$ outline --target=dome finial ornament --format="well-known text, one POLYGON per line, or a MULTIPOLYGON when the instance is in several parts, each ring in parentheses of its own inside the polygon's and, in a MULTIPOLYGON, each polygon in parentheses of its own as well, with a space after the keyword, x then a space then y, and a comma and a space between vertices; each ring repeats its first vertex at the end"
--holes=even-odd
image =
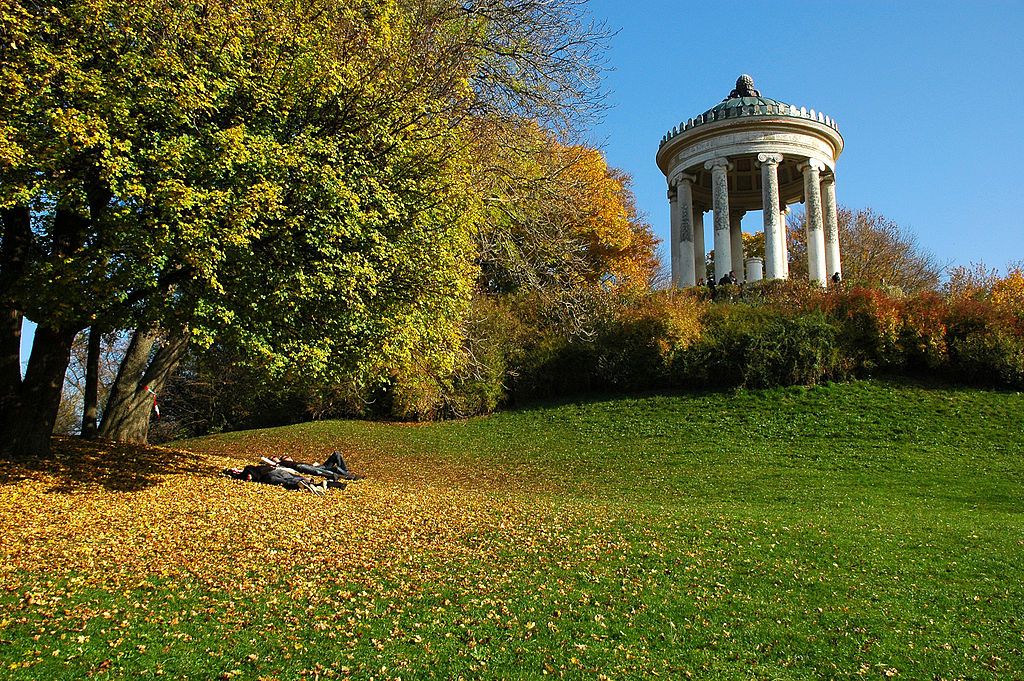
POLYGON ((746 74, 742 74, 736 81, 735 89, 731 91, 727 99, 747 97, 760 97, 760 91, 754 88, 754 82, 752 77, 746 74))

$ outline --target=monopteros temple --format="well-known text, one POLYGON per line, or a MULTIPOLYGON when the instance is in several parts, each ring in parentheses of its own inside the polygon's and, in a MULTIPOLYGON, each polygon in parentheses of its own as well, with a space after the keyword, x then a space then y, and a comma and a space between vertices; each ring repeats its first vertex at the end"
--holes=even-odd
POLYGON ((811 281, 823 283, 841 271, 835 187, 835 165, 844 145, 836 122, 825 114, 760 96, 750 76, 742 75, 730 95, 716 106, 676 127, 662 139, 656 161, 668 180, 671 212, 671 248, 672 282, 675 287, 693 286, 705 276, 705 241, 704 212, 713 212, 714 278, 719 280, 733 271, 740 282, 789 277, 785 222, 788 206, 802 201, 806 214, 808 275, 811 281), (749 210, 763 210, 766 258, 750 258, 744 264, 741 217, 749 210))

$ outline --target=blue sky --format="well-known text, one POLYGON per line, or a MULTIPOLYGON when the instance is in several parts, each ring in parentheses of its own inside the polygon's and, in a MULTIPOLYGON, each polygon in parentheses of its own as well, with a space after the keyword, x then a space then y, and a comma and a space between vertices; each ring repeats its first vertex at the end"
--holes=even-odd
MULTIPOLYGON (((609 163, 631 174, 639 206, 663 242, 668 238, 668 213, 665 180, 654 161, 660 138, 672 126, 713 106, 729 93, 740 73, 749 73, 764 96, 822 111, 838 121, 846 145, 837 165, 837 196, 840 204, 853 208, 871 207, 916 234, 920 244, 945 264, 980 262, 1002 269, 1008 262, 1024 259, 1024 213, 1016 203, 1024 194, 1024 45, 1024 2, 776 2, 691 2, 591 0, 592 15, 620 32, 611 40, 605 83, 611 108, 591 132, 591 141, 604 147, 609 163)), ((744 220, 745 231, 760 231, 760 212, 744 220)))

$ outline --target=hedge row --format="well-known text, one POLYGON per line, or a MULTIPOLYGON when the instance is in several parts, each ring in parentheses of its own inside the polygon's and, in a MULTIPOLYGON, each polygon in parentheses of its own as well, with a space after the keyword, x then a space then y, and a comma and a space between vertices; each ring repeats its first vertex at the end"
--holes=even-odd
POLYGON ((713 301, 706 290, 619 296, 604 291, 553 304, 538 297, 479 297, 466 333, 465 360, 456 375, 441 375, 427 366, 413 365, 369 388, 341 385, 331 387, 270 383, 240 370, 233 357, 195 356, 184 375, 165 394, 169 412, 193 416, 166 422, 167 437, 339 416, 411 419, 426 419, 483 414, 510 403, 597 391, 608 392, 805 385, 870 376, 893 375, 941 377, 958 383, 1024 389, 1024 295, 993 295, 985 291, 949 297, 930 292, 909 296, 877 289, 820 289, 801 282, 771 282, 745 287, 720 287, 713 301))
MULTIPOLYGON (((802 385, 876 375, 939 376, 955 382, 1000 387, 1024 388, 1024 317, 986 298, 947 298, 933 292, 907 296, 876 289, 818 289, 796 282, 774 282, 721 292, 713 302, 705 292, 658 292, 618 302, 593 320, 592 333, 569 336, 535 327, 527 335, 504 334, 495 326, 493 335, 508 343, 505 353, 490 348, 503 370, 487 371, 491 394, 509 401, 593 391, 632 391, 665 388, 718 388, 802 385)), ((462 412, 487 412, 495 402, 462 400, 462 412)), ((516 315, 513 309, 492 319, 498 324, 516 315)), ((479 393, 481 380, 461 384, 479 393)))

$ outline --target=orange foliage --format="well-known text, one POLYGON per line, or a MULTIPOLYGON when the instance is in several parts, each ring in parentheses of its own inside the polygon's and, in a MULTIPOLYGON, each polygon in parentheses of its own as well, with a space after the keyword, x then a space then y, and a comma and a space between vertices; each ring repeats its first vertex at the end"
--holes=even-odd
POLYGON ((960 305, 962 301, 971 300, 985 303, 986 316, 1019 334, 1024 334, 1024 265, 1019 263, 1009 265, 1006 277, 1000 277, 997 269, 989 269, 982 263, 973 263, 968 266, 960 266, 950 270, 949 279, 944 287, 948 299, 959 309, 973 307, 960 305))
POLYGON ((902 321, 901 340, 905 354, 911 359, 918 361, 931 368, 939 367, 947 358, 946 334, 948 313, 944 298, 932 291, 924 291, 915 296, 904 299, 900 302, 902 321))
POLYGON ((992 304, 1000 311, 1014 316, 1020 320, 1024 320, 1024 271, 1020 265, 1011 268, 1007 276, 999 279, 992 285, 991 300, 992 304))
POLYGON ((587 262, 593 277, 610 277, 614 283, 647 286, 657 267, 655 251, 656 241, 650 227, 639 219, 633 195, 629 187, 630 179, 625 173, 608 167, 601 151, 581 146, 565 146, 553 141, 553 152, 564 171, 561 176, 566 202, 564 218, 569 229, 584 241, 587 247, 587 262))
POLYGON ((481 194, 483 209, 478 236, 483 283, 488 291, 504 293, 543 289, 565 290, 581 286, 648 288, 658 267, 655 238, 650 226, 640 218, 630 186, 630 178, 624 173, 609 167, 601 151, 579 144, 566 144, 531 122, 506 123, 482 120, 474 123, 475 186, 481 194))

